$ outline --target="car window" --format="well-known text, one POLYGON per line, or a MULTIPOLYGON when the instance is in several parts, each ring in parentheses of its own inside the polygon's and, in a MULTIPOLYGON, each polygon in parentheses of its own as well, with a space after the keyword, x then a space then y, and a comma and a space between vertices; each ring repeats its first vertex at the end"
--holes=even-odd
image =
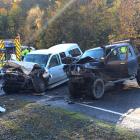
POLYGON ((109 61, 113 61, 122 60, 120 61, 126 60, 127 56, 130 57, 132 56, 132 53, 129 47, 127 46, 123 46, 118 48, 117 48, 113 50, 109 56, 109 60, 108 58, 109 61))
POLYGON ((121 60, 125 60, 127 56, 128 47, 126 46, 125 46, 118 48, 119 52, 118 50, 119 55, 118 53, 119 56, 120 61, 121 60))
POLYGON ((81 55, 81 53, 79 49, 77 48, 70 50, 69 53, 72 57, 76 57, 81 55))
POLYGON ((135 45, 133 48, 136 55, 140 54, 139 53, 139 51, 137 47, 135 45))
POLYGON ((129 47, 128 52, 128 58, 131 58, 133 56, 131 51, 129 47))
POLYGON ((65 52, 64 52, 60 53, 61 60, 62 58, 63 60, 66 56, 65 52))
POLYGON ((119 57, 118 49, 114 49, 111 53, 108 58, 108 61, 113 61, 120 60, 119 57))
POLYGON ((61 64, 60 61, 59 56, 58 55, 54 55, 54 57, 53 55, 50 61, 49 66, 50 68, 53 67, 57 66, 61 64))
POLYGON ((125 60, 128 55, 128 58, 132 57, 132 53, 129 47, 128 46, 124 46, 119 48, 119 52, 120 60, 125 60))

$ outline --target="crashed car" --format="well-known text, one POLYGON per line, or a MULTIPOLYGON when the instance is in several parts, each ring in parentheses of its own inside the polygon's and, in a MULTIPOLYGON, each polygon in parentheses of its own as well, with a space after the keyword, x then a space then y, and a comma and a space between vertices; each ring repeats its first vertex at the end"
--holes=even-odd
POLYGON ((78 44, 72 43, 65 43, 67 44, 62 44, 56 45, 48 49, 44 49, 33 51, 26 55, 23 61, 26 62, 30 62, 39 64, 40 66, 45 68, 49 73, 51 76, 49 80, 49 83, 48 88, 53 88, 68 81, 66 74, 63 69, 64 65, 65 65, 63 61, 66 57, 70 56, 74 59, 78 59, 82 54, 82 52, 78 44))
POLYGON ((104 96, 105 86, 107 85, 111 83, 112 83, 116 85, 123 85, 124 81, 129 79, 130 80, 137 78, 136 79, 139 85, 140 85, 140 66, 139 68, 140 62, 140 54, 139 49, 135 46, 129 41, 120 41, 122 42, 117 42, 113 44, 102 47, 94 48, 86 51, 78 61, 72 63, 65 66, 64 69, 69 79, 69 91, 71 96, 74 97, 78 97, 83 94, 82 93, 92 97, 95 99, 99 99, 104 96))
POLYGON ((41 67, 37 64, 33 63, 12 61, 8 61, 4 66, 2 70, 1 71, 1 76, 3 80, 2 89, 3 87, 4 92, 8 94, 17 92, 16 93, 23 90, 32 90, 37 93, 41 93, 45 91, 49 80, 49 74, 41 67))

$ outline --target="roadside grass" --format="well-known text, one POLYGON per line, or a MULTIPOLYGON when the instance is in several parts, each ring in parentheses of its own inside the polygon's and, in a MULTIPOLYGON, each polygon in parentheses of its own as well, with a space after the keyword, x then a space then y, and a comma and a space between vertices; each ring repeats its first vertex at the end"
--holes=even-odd
POLYGON ((0 113, 0 117, 4 115, 10 113, 8 112, 12 112, 19 109, 24 107, 26 105, 30 103, 33 103, 33 101, 29 100, 31 101, 27 100, 22 99, 22 100, 17 97, 17 98, 14 96, 4 96, 6 95, 0 97, 0 106, 6 109, 6 112, 4 113, 0 113))
POLYGON ((23 107, 16 111, 10 112, 1 117, 0 122, 0 139, 5 140, 17 140, 15 139, 22 140, 24 139, 29 140, 136 140, 140 139, 137 135, 130 131, 126 129, 118 127, 118 126, 91 118, 74 112, 70 112, 59 108, 55 108, 35 103, 31 103, 23 106, 23 107))

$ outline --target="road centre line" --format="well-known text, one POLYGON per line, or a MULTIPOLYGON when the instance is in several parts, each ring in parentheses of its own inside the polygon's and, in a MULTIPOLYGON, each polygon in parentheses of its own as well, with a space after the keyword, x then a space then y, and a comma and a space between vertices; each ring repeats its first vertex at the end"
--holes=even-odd
POLYGON ((118 112, 106 109, 98 107, 85 104, 81 103, 76 103, 76 104, 90 108, 94 109, 108 113, 114 114, 117 115, 124 117, 127 117, 131 119, 139 120, 140 122, 140 118, 132 116, 118 112))

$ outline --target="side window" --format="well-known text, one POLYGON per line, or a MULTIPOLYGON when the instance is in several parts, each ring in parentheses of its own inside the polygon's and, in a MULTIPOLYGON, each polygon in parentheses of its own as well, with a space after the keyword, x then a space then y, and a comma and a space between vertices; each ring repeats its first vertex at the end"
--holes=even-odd
POLYGON ((127 57, 130 58, 132 57, 132 53, 129 47, 127 46, 123 46, 119 48, 120 61, 121 60, 126 60, 127 57))
POLYGON ((77 48, 70 50, 69 53, 72 57, 76 57, 81 55, 81 53, 79 49, 77 48))
POLYGON ((51 56, 53 57, 51 58, 49 66, 50 68, 53 67, 60 65, 60 60, 58 55, 53 55, 55 56, 51 56))
POLYGON ((63 60, 66 56, 65 52, 64 52, 60 53, 61 60, 62 58, 63 60))
POLYGON ((128 54, 128 58, 129 58, 133 56, 131 51, 129 47, 128 54))
POLYGON ((133 46, 134 51, 137 56, 139 53, 139 49, 135 46, 133 46))
POLYGON ((127 56, 128 58, 132 57, 132 53, 130 49, 130 48, 127 47, 129 46, 124 46, 117 48, 114 50, 112 52, 109 57, 109 61, 115 61, 119 60, 122 61, 126 60, 127 56))
POLYGON ((118 49, 114 49, 111 53, 108 58, 109 61, 114 61, 119 60, 119 54, 118 49))
POLYGON ((125 60, 127 56, 128 51, 128 47, 127 46, 123 46, 119 48, 118 47, 119 52, 119 56, 120 60, 125 60))

